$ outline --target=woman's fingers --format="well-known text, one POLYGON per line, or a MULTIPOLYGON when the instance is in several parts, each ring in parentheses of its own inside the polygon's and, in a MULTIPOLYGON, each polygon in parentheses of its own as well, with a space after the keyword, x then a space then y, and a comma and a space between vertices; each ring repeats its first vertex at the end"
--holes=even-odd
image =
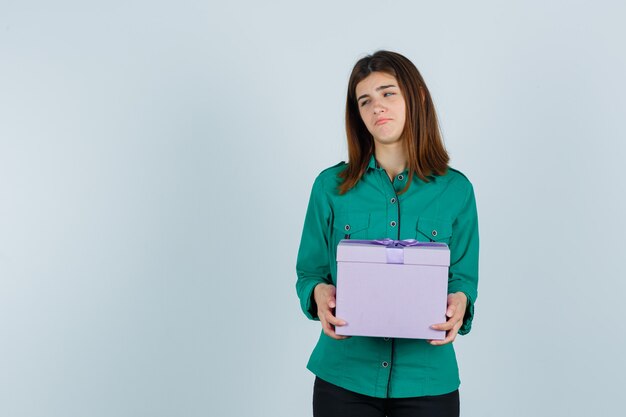
POLYGON ((446 316, 449 317, 449 318, 454 316, 454 314, 457 310, 457 306, 456 304, 452 304, 450 305, 449 305, 446 312, 446 316))
POLYGON ((459 315, 450 318, 444 323, 440 323, 432 325, 431 328, 435 329, 436 330, 443 330, 448 331, 453 329, 455 325, 461 321, 462 317, 459 315))
POLYGON ((435 346, 444 345, 453 342, 455 339, 461 326, 462 322, 461 323, 460 321, 455 324, 451 330, 446 333, 446 335, 445 339, 441 340, 429 340, 430 344, 435 346))
POLYGON ((318 304, 318 316, 322 325, 323 330, 325 335, 338 340, 349 338, 349 336, 337 335, 335 331, 335 326, 341 326, 346 324, 345 321, 334 316, 332 309, 334 309, 336 305, 334 287, 329 286, 327 290, 328 292, 326 297, 320 297, 321 299, 325 299, 325 303, 318 304))
MULTIPOLYGON (((446 331, 446 337, 442 340, 429 340, 430 344, 435 346, 442 345, 453 342, 455 339, 461 326, 465 310, 462 306, 459 306, 460 301, 450 303, 445 314, 449 319, 444 323, 439 323, 431 326, 432 329, 446 331)), ((454 297, 449 297, 449 301, 454 300, 454 297)))
POLYGON ((438 346, 447 344, 453 342, 456 336, 456 332, 452 330, 446 333, 446 337, 442 340, 429 340, 429 343, 434 346, 438 346))
POLYGON ((332 312, 329 311, 327 316, 327 320, 333 325, 338 326, 342 326, 348 323, 345 322, 345 321, 333 315, 332 312))
POLYGON ((448 331, 452 329, 455 323, 453 320, 454 319, 451 319, 444 323, 440 323, 432 325, 431 328, 437 330, 443 330, 448 331))
MULTIPOLYGON (((345 321, 339 319, 333 316, 329 310, 328 313, 323 315, 324 318, 322 323, 323 329, 325 334, 330 337, 338 340, 347 338, 350 336, 337 335, 335 331, 335 325, 344 325, 345 321)), ((321 317, 319 321, 322 321, 321 317)))

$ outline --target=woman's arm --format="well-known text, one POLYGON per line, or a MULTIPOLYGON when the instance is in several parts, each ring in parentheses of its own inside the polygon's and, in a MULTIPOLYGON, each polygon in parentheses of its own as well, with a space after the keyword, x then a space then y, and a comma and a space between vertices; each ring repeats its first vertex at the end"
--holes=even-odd
POLYGON ((321 178, 318 176, 313 185, 304 222, 296 264, 297 279, 296 289, 303 312, 309 319, 318 320, 316 303, 313 294, 314 289, 319 283, 332 284, 328 254, 329 237, 328 232, 331 219, 331 212, 330 205, 323 186, 321 178))
POLYGON ((337 339, 345 339, 347 336, 335 335, 335 325, 345 325, 344 321, 335 317, 333 313, 335 306, 335 287, 332 283, 329 254, 329 242, 331 238, 328 234, 331 220, 331 208, 321 179, 319 176, 313 185, 305 219, 296 265, 297 278, 296 289, 301 305, 302 310, 309 319, 320 321, 324 332, 327 336, 337 339))
POLYGON ((464 335, 470 332, 474 313, 474 306, 477 296, 479 249, 479 237, 477 211, 473 187, 468 180, 467 185, 468 189, 461 210, 453 224, 453 232, 450 244, 450 263, 448 283, 448 308, 446 314, 448 318, 447 322, 433 325, 434 329, 447 331, 445 341, 430 341, 434 346, 452 342, 457 334, 464 335))

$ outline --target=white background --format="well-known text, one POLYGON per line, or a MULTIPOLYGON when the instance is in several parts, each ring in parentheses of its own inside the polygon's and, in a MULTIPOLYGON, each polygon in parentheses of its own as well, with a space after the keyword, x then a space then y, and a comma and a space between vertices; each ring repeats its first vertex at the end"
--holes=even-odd
POLYGON ((461 372, 462 416, 612 416, 621 411, 624 372, 624 246, 626 202, 620 168, 625 156, 626 60, 624 48, 626 8, 621 1, 351 1, 281 2, 154 1, 0 1, 0 416, 311 416, 312 374, 304 368, 320 330, 301 313, 295 290, 295 260, 311 185, 318 172, 347 158, 343 121, 347 80, 356 60, 381 48, 401 52, 418 66, 435 100, 452 166, 464 172, 474 184, 479 212, 481 246, 479 294, 473 331, 455 341, 461 372))

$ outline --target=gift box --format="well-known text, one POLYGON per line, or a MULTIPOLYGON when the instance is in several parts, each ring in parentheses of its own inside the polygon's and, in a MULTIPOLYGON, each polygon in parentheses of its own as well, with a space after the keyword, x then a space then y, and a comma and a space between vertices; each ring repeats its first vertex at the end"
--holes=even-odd
POLYGON ((450 259, 449 247, 444 243, 428 242, 419 242, 415 240, 343 240, 338 243, 337 253, 336 317, 346 321, 347 325, 335 327, 335 333, 341 335, 391 337, 441 340, 445 337, 445 331, 429 328, 434 324, 446 322, 448 270, 450 259))

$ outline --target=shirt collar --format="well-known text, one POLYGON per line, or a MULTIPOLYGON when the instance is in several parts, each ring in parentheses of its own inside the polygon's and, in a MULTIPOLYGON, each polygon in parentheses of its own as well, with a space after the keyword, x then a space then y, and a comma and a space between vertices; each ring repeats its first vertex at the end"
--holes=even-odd
POLYGON ((370 160, 368 166, 368 168, 375 169, 380 169, 380 167, 377 162, 373 153, 372 154, 370 157, 370 160))
MULTIPOLYGON (((378 163, 375 158, 374 153, 372 153, 368 164, 368 169, 376 169, 380 170, 382 169, 378 163)), ((438 176, 433 175, 429 175, 426 177, 430 179, 436 181, 438 178, 438 176)), ((414 175, 414 180, 417 180, 423 182, 417 175, 414 175)), ((406 168, 404 172, 407 172, 406 168)))

